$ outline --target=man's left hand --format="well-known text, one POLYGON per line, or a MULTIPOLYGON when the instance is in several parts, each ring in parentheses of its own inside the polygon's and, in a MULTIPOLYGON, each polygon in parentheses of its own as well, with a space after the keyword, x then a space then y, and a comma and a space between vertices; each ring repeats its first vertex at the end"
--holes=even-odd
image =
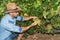
POLYGON ((36 16, 32 16, 31 18, 36 19, 37 17, 36 16))

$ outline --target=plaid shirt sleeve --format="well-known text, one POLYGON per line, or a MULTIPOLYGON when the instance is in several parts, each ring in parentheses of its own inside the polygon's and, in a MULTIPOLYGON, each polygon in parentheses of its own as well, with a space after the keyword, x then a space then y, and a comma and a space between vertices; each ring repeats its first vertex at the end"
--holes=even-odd
POLYGON ((7 30, 10 31, 15 32, 22 33, 22 28, 14 24, 12 24, 14 23, 6 19, 3 19, 1 22, 1 26, 7 30))
POLYGON ((24 21, 24 18, 20 16, 17 16, 17 20, 20 21, 24 21))

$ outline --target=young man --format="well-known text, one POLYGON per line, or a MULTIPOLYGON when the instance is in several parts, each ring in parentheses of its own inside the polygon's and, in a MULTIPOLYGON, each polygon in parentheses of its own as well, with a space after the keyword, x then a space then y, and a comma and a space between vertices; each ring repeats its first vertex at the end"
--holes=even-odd
MULTIPOLYGON (((7 8, 8 15, 7 13, 2 19, 0 25, 0 40, 13 40, 11 39, 17 36, 17 33, 22 33, 26 31, 33 26, 38 25, 36 23, 32 23, 32 24, 26 27, 20 27, 16 25, 14 24, 16 24, 16 20, 23 21, 25 21, 33 18, 34 19, 38 17, 32 16, 24 18, 20 16, 18 16, 19 13, 17 12, 21 10, 21 8, 20 8, 14 3, 8 3, 6 8, 7 8), (15 34, 12 34, 13 31, 15 34)), ((19 38, 21 38, 23 34, 19 34, 18 39, 19 40, 21 39, 19 38)))

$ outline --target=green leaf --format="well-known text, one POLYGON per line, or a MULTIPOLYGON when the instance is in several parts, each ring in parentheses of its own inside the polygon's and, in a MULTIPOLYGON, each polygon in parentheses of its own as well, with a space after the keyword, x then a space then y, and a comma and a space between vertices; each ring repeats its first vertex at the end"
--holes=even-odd
POLYGON ((43 15, 45 19, 48 14, 48 12, 44 11, 43 10, 43 15))
POLYGON ((40 0, 36 0, 34 3, 34 7, 36 8, 40 6, 41 5, 41 1, 40 0))

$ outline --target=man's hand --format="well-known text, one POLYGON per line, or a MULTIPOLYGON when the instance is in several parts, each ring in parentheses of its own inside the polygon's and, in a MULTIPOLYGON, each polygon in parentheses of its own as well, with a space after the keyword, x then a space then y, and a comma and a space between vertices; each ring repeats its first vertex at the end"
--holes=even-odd
POLYGON ((37 25, 36 21, 35 23, 34 21, 32 24, 26 27, 22 27, 22 32, 24 32, 31 28, 32 27, 37 25))
POLYGON ((30 25, 32 26, 36 26, 38 24, 34 22, 30 25))

